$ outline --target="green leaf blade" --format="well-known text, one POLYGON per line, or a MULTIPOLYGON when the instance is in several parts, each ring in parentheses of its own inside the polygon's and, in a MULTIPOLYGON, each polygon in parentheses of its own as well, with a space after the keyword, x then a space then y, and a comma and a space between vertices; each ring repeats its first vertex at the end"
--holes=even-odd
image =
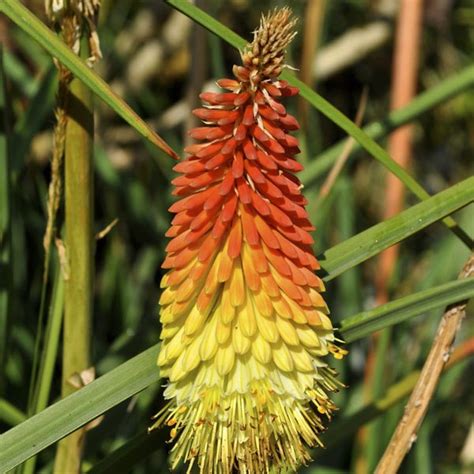
POLYGON ((444 307, 450 304, 468 299, 474 296, 474 277, 453 281, 425 290, 421 291, 399 299, 395 300, 369 311, 364 311, 342 321, 339 330, 348 343, 361 339, 379 330, 399 323, 437 308, 444 307))
POLYGON ((159 380, 159 372, 156 362, 159 347, 158 343, 80 390, 51 406, 0 436, 0 466, 3 471, 8 471, 102 414, 111 408, 159 380))
MULTIPOLYGON (((459 94, 473 87, 474 87, 474 66, 469 66, 461 71, 454 74, 437 85, 421 93, 417 96, 406 106, 391 112, 386 118, 369 124, 362 129, 366 135, 373 140, 377 140, 384 137, 393 130, 408 123, 412 122, 422 115, 459 94)), ((309 162, 305 168, 299 175, 300 180, 307 186, 311 186, 318 177, 331 167, 340 155, 344 147, 346 139, 343 139, 334 145, 328 148, 309 162)), ((351 156, 355 154, 363 148, 360 144, 356 143, 352 146, 351 156)))
MULTIPOLYGON (((72 395, 60 401, 4 434, 0 436, 0 465, 11 468, 19 464, 98 416, 119 403, 159 380, 159 371, 155 364, 159 343, 98 379, 72 395)), ((473 201, 474 197, 474 178, 470 178, 403 212, 394 218, 353 237, 326 252, 323 261, 325 270, 329 273, 325 279, 330 279, 364 260, 420 230, 433 222, 473 201), (376 235, 380 236, 377 242, 371 240, 376 235)), ((393 307, 389 306, 382 309, 376 309, 363 315, 357 315, 357 321, 345 320, 340 332, 349 341, 354 340, 376 327, 380 328, 382 320, 384 325, 394 324, 393 307)), ((439 287, 434 290, 428 290, 429 306, 447 304, 472 293, 472 279, 464 283, 449 283, 444 289, 443 296, 435 299, 433 293, 441 293, 439 287)), ((420 308, 425 312, 427 306, 422 306, 418 295, 411 303, 410 317, 414 317, 420 308)), ((397 313, 396 320, 406 320, 397 313)), ((399 300, 393 304, 401 304, 399 300)))
POLYGON ((33 14, 17 0, 1 0, 0 5, 0 11, 6 15, 23 30, 27 33, 54 57, 55 57, 111 108, 144 137, 171 157, 177 159, 178 155, 172 149, 145 121, 138 116, 124 100, 117 95, 105 81, 74 53, 49 29, 33 14))
POLYGON ((329 280, 334 278, 346 270, 377 254, 383 250, 403 240, 439 220, 474 202, 474 177, 471 177, 404 211, 387 221, 380 223, 333 247, 319 257, 321 265, 327 273, 324 279, 329 280))

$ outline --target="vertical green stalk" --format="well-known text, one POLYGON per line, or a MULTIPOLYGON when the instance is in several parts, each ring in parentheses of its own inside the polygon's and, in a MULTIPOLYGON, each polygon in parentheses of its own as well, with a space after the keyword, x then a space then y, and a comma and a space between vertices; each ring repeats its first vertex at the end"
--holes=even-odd
MULTIPOLYGON (((353 183, 345 172, 339 178, 338 188, 339 192, 336 204, 336 213, 337 225, 339 232, 339 237, 341 241, 345 241, 357 233, 355 220, 356 218, 356 206, 354 196, 355 195, 353 183)), ((354 267, 344 272, 338 279, 337 301, 343 302, 343 314, 355 314, 362 310, 361 297, 363 290, 361 283, 360 268, 354 267)), ((321 198, 317 200, 321 203, 321 198)), ((345 368, 348 364, 343 364, 345 368)))
MULTIPOLYGON (((37 380, 32 400, 31 413, 34 414, 38 413, 47 407, 50 395, 61 330, 64 306, 64 278, 59 264, 57 264, 55 277, 44 341, 44 345, 39 368, 37 380)), ((23 474, 34 474, 36 465, 36 456, 33 456, 24 463, 20 472, 23 474)))
POLYGON ((57 265, 55 278, 50 307, 50 312, 46 329, 44 348, 41 359, 39 374, 34 400, 35 400, 34 413, 38 413, 47 407, 50 394, 50 390, 52 382, 61 329, 64 306, 64 280, 61 268, 57 265))
MULTIPOLYGON (((66 107, 67 123, 66 129, 65 154, 65 238, 67 261, 65 272, 65 305, 63 339, 63 359, 62 396, 66 397, 77 389, 70 382, 71 376, 79 374, 90 366, 90 343, 93 277, 93 169, 92 161, 93 143, 93 114, 92 95, 88 88, 75 77, 70 84, 66 107)), ((54 469, 54 473, 80 473, 81 455, 85 431, 81 429, 73 433, 59 443, 54 469)), ((81 45, 81 57, 88 57, 89 51, 87 41, 83 38, 81 45)))
POLYGON ((3 64, 3 51, 0 46, 0 164, 0 392, 2 394, 5 382, 4 377, 5 371, 7 340, 10 310, 11 306, 12 272, 11 251, 11 189, 10 170, 8 142, 9 133, 8 126, 10 122, 8 115, 8 103, 3 64))
MULTIPOLYGON (((387 363, 392 333, 392 328, 386 328, 379 333, 376 346, 374 370, 370 384, 370 396, 372 400, 377 399, 382 397, 390 381, 387 379, 389 366, 387 363)), ((378 419, 368 426, 367 441, 365 448, 365 452, 367 472, 373 472, 376 466, 380 456, 383 452, 384 441, 384 427, 387 421, 383 415, 380 419, 378 419)))

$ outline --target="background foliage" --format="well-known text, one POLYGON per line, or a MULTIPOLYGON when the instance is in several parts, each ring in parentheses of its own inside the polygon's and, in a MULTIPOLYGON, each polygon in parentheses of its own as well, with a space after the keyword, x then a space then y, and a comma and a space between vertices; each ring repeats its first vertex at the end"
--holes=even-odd
MULTIPOLYGON (((317 196, 328 170, 313 168, 320 154, 345 137, 344 131, 311 107, 299 137, 302 147, 301 161, 312 170, 311 179, 303 173, 313 221, 316 226, 316 252, 323 255, 322 262, 329 274, 326 297, 336 324, 352 316, 341 328, 351 328, 351 322, 377 315, 374 306, 378 248, 370 250, 368 244, 387 237, 392 244, 405 238, 388 288, 391 301, 423 291, 424 305, 415 310, 403 305, 391 323, 399 322, 382 357, 384 362, 379 382, 384 390, 396 383, 396 398, 374 414, 384 418, 376 434, 379 458, 388 442, 403 409, 403 398, 413 385, 413 371, 423 365, 444 305, 473 294, 472 283, 450 288, 470 252, 442 223, 415 225, 420 219, 432 223, 473 201, 472 180, 452 190, 448 189, 472 174, 474 138, 474 73, 471 68, 470 85, 449 101, 426 109, 416 123, 412 175, 431 195, 447 190, 447 194, 373 233, 346 240, 382 221, 385 169, 364 151, 353 155, 325 199, 317 196)), ((0 289, 9 293, 9 308, 0 307, 0 430, 5 433, 31 413, 28 402, 42 284, 47 193, 57 77, 51 58, 26 32, 1 15, 0 26, 3 48, 3 78, 8 114, 0 135, 0 203, 11 202, 10 226, 0 229, 2 250, 10 243, 10 256, 2 266, 0 289), (5 142, 9 150, 10 172, 7 177, 5 142), (8 326, 2 323, 8 312, 8 326)), ((98 376, 106 374, 158 342, 157 304, 169 215, 172 160, 148 142, 100 100, 96 98, 95 179, 95 226, 98 233, 116 218, 118 223, 96 246, 92 357, 98 376)), ((95 69, 119 95, 179 153, 188 139, 184 131, 193 123, 189 112, 202 88, 212 88, 212 81, 231 74, 231 65, 239 61, 238 51, 162 2, 103 1, 99 23, 103 59, 95 69)), ((152 366, 155 347, 115 377, 80 391, 82 398, 61 409, 55 425, 38 421, 35 428, 64 435, 65 415, 77 405, 91 420, 90 404, 109 409, 101 424, 88 432, 83 469, 98 472, 159 472, 166 463, 168 434, 164 430, 147 437, 144 431, 162 402, 158 371, 152 366)), ((392 59, 394 14, 377 1, 348 0, 329 3, 322 28, 322 49, 348 31, 381 20, 388 26, 388 38, 366 57, 316 82, 317 92, 349 117, 355 117, 363 88, 369 90, 364 124, 387 118, 392 59)), ((404 472, 461 472, 466 461, 460 455, 467 438, 474 401, 470 381, 474 376, 472 361, 463 361, 444 375, 419 436, 404 465, 404 472)), ((453 1, 426 1, 418 90, 425 91, 461 74, 474 55, 474 8, 468 0, 453 1)), ((324 439, 330 449, 316 453, 314 463, 307 468, 316 472, 361 472, 357 462, 366 444, 373 442, 357 434, 365 419, 352 417, 374 400, 364 381, 366 358, 372 343, 368 335, 375 326, 349 345, 350 355, 338 368, 349 389, 337 394, 338 416, 324 439)), ((209 1, 201 8, 248 40, 262 13, 277 2, 209 1)), ((46 299, 51 314, 61 315, 62 306, 58 259, 54 256, 46 299)), ((469 235, 474 233, 472 204, 453 215, 469 235)), ((51 472, 54 455, 54 444, 39 453, 37 472, 51 472)), ((60 357, 51 361, 54 367, 49 404, 60 396, 60 357)), ((300 67, 302 33, 290 50, 288 63, 300 67)), ((303 33, 306 1, 289 2, 301 21, 299 27, 303 33)), ((474 325, 468 317, 457 338, 468 342, 474 325)), ((29 1, 27 5, 44 22, 43 2, 29 1)), ((411 193, 406 199, 407 208, 419 202, 411 193)), ((14 445, 5 435, 3 448, 14 445)), ((288 107, 296 114, 296 99, 288 107)), ((377 329, 390 323, 385 318, 377 329)))

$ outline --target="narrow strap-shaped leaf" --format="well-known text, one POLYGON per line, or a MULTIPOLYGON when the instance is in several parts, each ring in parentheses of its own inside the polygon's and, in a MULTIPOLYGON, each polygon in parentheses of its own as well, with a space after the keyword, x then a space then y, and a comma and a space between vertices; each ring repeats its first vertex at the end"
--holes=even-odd
MULTIPOLYGON (((421 200, 425 200, 430 197, 429 193, 402 167, 390 157, 388 153, 377 143, 373 140, 360 128, 325 99, 314 91, 304 83, 285 71, 282 75, 287 80, 300 89, 300 94, 305 98, 316 108, 350 135, 372 156, 376 159, 392 173, 403 182, 408 189, 421 200)), ((446 217, 443 221, 448 228, 454 233, 471 249, 473 245, 473 241, 457 224, 451 217, 446 217)))
POLYGON ((346 342, 352 342, 365 337, 383 328, 394 325, 418 315, 426 313, 437 308, 446 306, 454 301, 462 301, 470 298, 474 296, 474 277, 465 279, 452 281, 390 302, 368 311, 365 311, 346 319, 341 322, 340 331, 346 342))
MULTIPOLYGON (((407 105, 399 109, 390 112, 386 118, 371 123, 361 129, 372 139, 377 140, 384 137, 393 130, 415 120, 423 114, 461 93, 474 87, 474 65, 471 65, 443 80, 438 84, 419 94, 407 105)), ((345 145, 346 139, 341 139, 339 142, 326 149, 313 159, 309 160, 305 168, 298 176, 305 186, 310 186, 322 174, 329 169, 341 154, 345 145)), ((351 157, 363 148, 356 142, 351 149, 351 157)))
POLYGON ((6 472, 47 447, 51 445, 121 402, 159 380, 159 371, 155 364, 159 348, 157 344, 121 365, 80 390, 56 403, 0 436, 0 472, 6 472))
MULTIPOLYGON (((60 401, 4 434, 0 436, 0 466, 9 469, 14 467, 129 397, 142 390, 159 379, 159 372, 155 362, 159 346, 156 345, 126 362, 72 395, 60 401)), ((474 197, 474 178, 470 178, 401 213, 395 217, 351 238, 326 252, 323 261, 327 274, 326 279, 330 279, 390 246, 473 201, 474 197)), ((403 314, 393 315, 394 308, 389 305, 382 309, 377 308, 362 315, 357 315, 357 324, 347 320, 343 323, 347 329, 341 328, 342 335, 352 341, 366 333, 372 325, 378 328, 405 319, 403 314), (362 328, 358 333, 358 327, 362 328)), ((443 298, 432 299, 434 292, 442 293, 439 288, 429 291, 427 297, 432 303, 421 304, 420 296, 414 296, 408 306, 412 316, 416 316, 418 310, 426 311, 438 305, 442 306, 456 301, 460 294, 457 290, 462 283, 457 280, 443 298)), ((401 305, 407 303, 399 300, 394 304, 401 305)), ((472 295, 472 289, 468 289, 468 293, 472 295)))
POLYGON ((49 29, 33 14, 17 0, 0 0, 0 10, 51 54, 55 57, 88 87, 101 99, 142 135, 159 148, 173 158, 179 158, 173 150, 159 135, 154 132, 146 122, 137 115, 123 99, 119 97, 99 75, 91 69, 76 55, 49 29))
POLYGON ((474 176, 457 184, 402 212, 396 216, 386 221, 380 223, 333 247, 318 257, 323 268, 326 272, 325 280, 331 280, 346 270, 377 254, 383 250, 401 241, 433 223, 471 203, 474 201, 474 176))
MULTIPOLYGON (((351 136, 368 152, 392 173, 400 179, 409 190, 421 200, 425 200, 430 196, 418 182, 403 168, 396 163, 381 146, 371 139, 368 135, 341 112, 326 100, 288 71, 283 71, 281 77, 300 89, 300 94, 312 105, 351 136)), ((244 39, 200 9, 186 0, 165 0, 169 4, 233 46, 240 49, 244 47, 246 43, 244 39)), ((442 220, 449 229, 454 233, 470 248, 474 245, 472 240, 456 223, 450 216, 442 220)))
MULTIPOLYGON (((77 392, 58 402, 0 436, 0 467, 5 470, 9 470, 95 418, 114 406, 159 380, 159 372, 155 362, 159 348, 157 344, 104 375, 77 392)), ((407 319, 400 308, 404 308, 413 317, 439 306, 443 306, 474 295, 474 278, 467 280, 459 280, 397 300, 394 305, 388 304, 344 321, 341 330, 342 335, 352 341, 366 335, 371 327, 380 328, 407 319)))

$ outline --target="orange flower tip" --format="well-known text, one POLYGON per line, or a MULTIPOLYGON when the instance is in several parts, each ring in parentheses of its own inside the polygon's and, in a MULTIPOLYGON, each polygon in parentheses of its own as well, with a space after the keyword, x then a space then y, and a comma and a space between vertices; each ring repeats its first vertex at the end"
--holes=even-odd
POLYGON ((216 80, 217 85, 222 88, 224 89, 233 90, 237 89, 240 87, 240 83, 238 81, 231 79, 221 79, 217 81, 216 80))

